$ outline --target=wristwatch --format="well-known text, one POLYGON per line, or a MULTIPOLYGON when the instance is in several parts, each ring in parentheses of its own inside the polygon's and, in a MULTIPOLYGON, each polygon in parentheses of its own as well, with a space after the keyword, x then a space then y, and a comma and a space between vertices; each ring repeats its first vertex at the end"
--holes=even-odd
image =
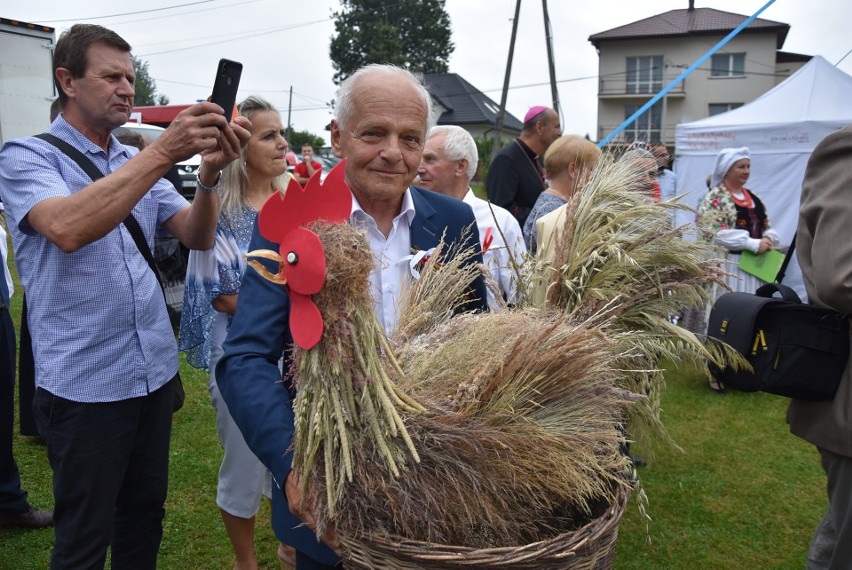
POLYGON ((198 174, 196 176, 196 180, 197 188, 201 190, 206 193, 212 193, 217 192, 221 179, 221 171, 220 171, 215 182, 212 186, 208 187, 202 183, 198 174))

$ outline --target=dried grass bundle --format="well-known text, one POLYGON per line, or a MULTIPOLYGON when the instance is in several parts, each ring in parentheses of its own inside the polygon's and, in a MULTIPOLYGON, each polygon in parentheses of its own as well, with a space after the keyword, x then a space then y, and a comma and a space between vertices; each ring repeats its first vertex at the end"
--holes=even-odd
POLYGON ((668 315, 705 300, 704 285, 724 282, 717 250, 706 242, 683 240, 684 228, 670 229, 668 204, 656 205, 633 187, 634 170, 605 157, 582 192, 569 202, 566 224, 558 236, 557 260, 528 260, 531 276, 549 280, 547 308, 519 307, 499 313, 454 316, 465 302, 464 293, 482 269, 470 262, 473 252, 436 249, 400 300, 399 328, 389 342, 374 314, 369 282, 373 259, 364 234, 349 225, 313 225, 325 248, 327 275, 323 290, 314 297, 326 327, 319 345, 308 351, 296 349, 293 370, 298 392, 294 405, 296 434, 294 466, 313 490, 319 530, 333 520, 345 546, 354 550, 376 536, 400 536, 410 540, 478 548, 532 543, 577 527, 596 517, 628 482, 622 422, 630 412, 633 438, 665 438, 658 407, 663 378, 657 364, 662 356, 678 361, 725 360, 729 355, 709 350, 695 335, 670 323, 668 315))
POLYGON ((455 306, 447 297, 464 291, 480 269, 463 265, 472 253, 462 251, 450 262, 439 247, 423 269, 421 278, 408 292, 411 308, 399 327, 409 335, 393 349, 375 318, 369 284, 372 255, 361 232, 347 225, 318 224, 312 227, 323 243, 328 266, 325 286, 314 298, 326 324, 322 339, 312 350, 295 350, 293 370, 298 392, 294 406, 296 435, 294 467, 304 477, 317 500, 313 504, 319 529, 333 520, 345 544, 388 533, 417 540, 475 547, 529 543, 584 524, 611 503, 620 486, 627 485, 619 419, 634 397, 615 387, 618 371, 609 366, 610 343, 604 326, 587 327, 538 310, 450 317, 455 306))
POLYGON ((320 342, 309 350, 294 349, 292 372, 297 391, 295 402, 294 468, 306 483, 319 531, 333 521, 347 550, 364 553, 374 537, 402 537, 406 540, 479 549, 534 544, 594 521, 632 484, 625 452, 624 416, 630 412, 633 437, 664 436, 658 408, 663 379, 657 364, 661 357, 695 362, 707 358, 721 363, 725 353, 708 351, 696 336, 669 323, 668 315, 705 301, 704 285, 724 282, 718 252, 706 242, 683 240, 684 228, 670 229, 668 204, 656 205, 634 187, 635 169, 604 157, 584 189, 568 203, 565 227, 558 234, 556 260, 529 259, 531 280, 546 279, 548 307, 522 306, 496 313, 455 316, 464 306, 470 285, 483 269, 470 261, 475 253, 437 247, 401 298, 398 329, 389 341, 374 313, 369 279, 374 260, 364 233, 348 224, 316 223, 309 227, 323 243, 327 270, 323 288, 313 299, 326 324, 320 342))
POLYGON ((410 416, 407 424, 422 461, 407 464, 399 478, 391 478, 370 466, 374 457, 364 457, 346 494, 347 509, 342 504, 336 522, 340 534, 354 541, 365 534, 393 534, 416 540, 480 548, 534 542, 585 524, 601 506, 610 505, 619 485, 625 485, 626 458, 621 451, 624 436, 618 428, 618 417, 633 398, 614 387, 614 373, 606 359, 608 343, 601 331, 559 322, 547 323, 530 314, 506 313, 460 316, 410 345, 398 359, 404 372, 401 388, 414 388, 420 401, 429 403, 427 413, 410 416), (504 339, 500 346, 481 350, 483 333, 504 339))
POLYGON ((548 307, 579 321, 594 320, 602 317, 611 322, 617 341, 612 347, 615 364, 623 373, 623 385, 635 393, 648 397, 642 404, 631 409, 631 435, 647 445, 669 440, 659 417, 659 401, 664 382, 658 363, 662 357, 678 363, 701 364, 706 359, 719 363, 739 361, 736 354, 704 344, 696 335, 671 323, 669 317, 688 307, 703 306, 708 297, 707 286, 716 283, 724 287, 723 258, 716 247, 704 240, 684 239, 686 233, 695 230, 693 225, 671 228, 671 209, 690 209, 674 201, 655 204, 637 185, 637 173, 634 166, 605 155, 599 162, 584 188, 568 202, 564 228, 556 236, 556 257, 552 260, 536 259, 529 263, 532 284, 538 278, 546 282, 548 307))
POLYGON ((306 480, 306 490, 310 490, 312 481, 324 479, 327 515, 333 517, 347 481, 353 479, 353 444, 364 445, 368 443, 391 474, 398 476, 400 467, 409 456, 416 461, 420 459, 402 420, 402 414, 423 411, 422 407, 399 389, 391 378, 398 367, 383 330, 374 313, 369 281, 373 258, 364 234, 346 224, 329 224, 320 222, 308 227, 320 237, 324 247, 327 267, 325 284, 314 299, 322 314, 325 327, 321 341, 311 350, 295 350, 292 366, 297 395, 294 405, 294 467, 306 480), (320 474, 314 471, 318 464, 324 469, 320 474))

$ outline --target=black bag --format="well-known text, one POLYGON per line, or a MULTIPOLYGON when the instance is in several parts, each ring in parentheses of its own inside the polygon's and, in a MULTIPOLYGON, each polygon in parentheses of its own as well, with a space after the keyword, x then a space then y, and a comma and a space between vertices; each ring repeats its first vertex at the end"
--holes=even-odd
POLYGON ((185 285, 185 277, 188 265, 188 256, 189 250, 174 237, 155 237, 154 256, 154 263, 158 271, 158 277, 165 296, 168 314, 173 327, 177 333, 180 323, 185 285))
MULTIPOLYGON (((711 365, 711 371, 717 379, 727 386, 743 391, 762 391, 783 396, 807 400, 832 400, 836 392, 847 364, 849 353, 849 321, 847 315, 802 303, 795 291, 779 283, 772 283, 761 286, 754 295, 740 292, 726 293, 715 302, 709 318, 708 336, 725 342, 746 358, 753 368, 754 372, 743 369, 737 371, 729 367, 723 370, 711 365), (781 293, 782 298, 773 298, 776 292, 781 293)), ((786 264, 778 273, 783 275, 786 264)))
MULTIPOLYGON (((176 317, 167 297, 162 278, 150 248, 145 240, 143 231, 131 213, 123 222, 126 228, 160 284, 164 297, 171 322, 173 327, 179 322, 180 316, 176 317)), ((34 136, 53 145, 70 158, 94 181, 104 176, 91 160, 86 157, 83 153, 62 139, 48 133, 42 133, 34 136)), ((183 407, 185 399, 185 392, 179 372, 170 380, 176 382, 174 389, 174 402, 173 411, 177 411, 183 407)))

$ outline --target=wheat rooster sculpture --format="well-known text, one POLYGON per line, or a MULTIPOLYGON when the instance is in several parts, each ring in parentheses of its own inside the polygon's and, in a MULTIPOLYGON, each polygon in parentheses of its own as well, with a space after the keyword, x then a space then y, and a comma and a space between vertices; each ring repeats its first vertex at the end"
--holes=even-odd
MULTIPOLYGON (((652 349, 673 356, 685 351, 696 358, 708 356, 695 340, 658 326, 658 313, 684 297, 701 297, 694 289, 719 277, 699 241, 666 260, 667 268, 641 266, 635 274, 671 274, 682 282, 688 272, 692 289, 670 292, 657 276, 654 287, 665 301, 654 309, 649 292, 631 296, 625 270, 619 277, 623 291, 607 299, 587 284, 587 292, 572 290, 571 272, 553 271, 552 291, 557 300, 547 308, 520 307, 496 313, 455 315, 480 268, 467 262, 474 253, 438 247, 419 269, 418 276, 402 299, 398 329, 389 340, 375 316, 369 280, 374 260, 364 233, 347 223, 352 195, 343 183, 343 163, 330 172, 322 186, 314 176, 304 190, 292 182, 284 198, 273 195, 258 216, 261 235, 281 245, 279 251, 254 251, 248 255, 277 260, 280 270, 272 274, 258 262, 249 262, 267 278, 289 288, 293 310, 290 323, 296 345, 291 372, 296 389, 294 465, 312 498, 319 530, 334 523, 344 547, 344 560, 358 558, 377 535, 477 549, 534 543, 585 524, 632 484, 623 448, 625 411, 648 397, 657 367, 648 351, 652 349), (637 388, 636 369, 644 379, 637 388), (671 270, 685 264, 687 273, 671 270)), ((610 223, 607 246, 599 252, 597 272, 618 261, 618 239, 665 240, 672 236, 662 231, 632 235, 610 223)), ((575 220, 591 219, 596 193, 590 189, 576 207, 575 220)), ((594 183, 610 192, 627 173, 603 172, 594 183)), ((642 264, 624 250, 622 260, 642 264)), ((577 241, 568 228, 564 240, 577 241)))

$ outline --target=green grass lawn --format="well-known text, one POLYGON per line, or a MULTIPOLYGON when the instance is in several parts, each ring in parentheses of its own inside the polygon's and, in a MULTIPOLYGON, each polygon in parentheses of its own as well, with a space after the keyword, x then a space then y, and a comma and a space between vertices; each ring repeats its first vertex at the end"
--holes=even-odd
POLYGON ((663 419, 671 434, 684 450, 662 449, 648 466, 639 469, 649 500, 649 513, 652 519, 648 533, 634 503, 621 524, 615 567, 621 569, 705 569, 803 569, 809 538, 826 508, 825 481, 816 448, 789 434, 785 419, 787 399, 766 394, 729 392, 721 396, 711 392, 695 371, 669 368, 666 375, 668 387, 663 400, 663 419))
MULTIPOLYGON (((825 481, 815 448, 789 434, 784 418, 787 400, 766 394, 728 393, 720 396, 709 391, 696 371, 670 367, 666 375, 668 386, 663 402, 663 421, 683 451, 667 448, 657 450, 653 461, 639 471, 649 499, 650 524, 640 517, 635 501, 631 503, 620 527, 615 569, 802 569, 808 542, 825 506, 825 481)), ((216 482, 221 452, 216 436, 215 419, 206 388, 206 374, 181 362, 181 373, 187 393, 186 406, 175 415, 171 455, 170 490, 159 569, 230 569, 234 562, 215 502, 216 482)), ((47 569, 54 532, 47 530, 0 530, 0 570, 47 569)), ((46 508, 52 504, 50 471, 45 455, 45 447, 34 438, 15 436, 15 452, 23 483, 33 505, 46 508)), ((269 509, 265 503, 258 518, 258 552, 262 568, 278 569, 275 540, 269 527, 269 509)), ((20 295, 16 295, 11 306, 17 328, 20 315, 20 295)), ((639 456, 647 456, 647 450, 633 449, 639 456)))

